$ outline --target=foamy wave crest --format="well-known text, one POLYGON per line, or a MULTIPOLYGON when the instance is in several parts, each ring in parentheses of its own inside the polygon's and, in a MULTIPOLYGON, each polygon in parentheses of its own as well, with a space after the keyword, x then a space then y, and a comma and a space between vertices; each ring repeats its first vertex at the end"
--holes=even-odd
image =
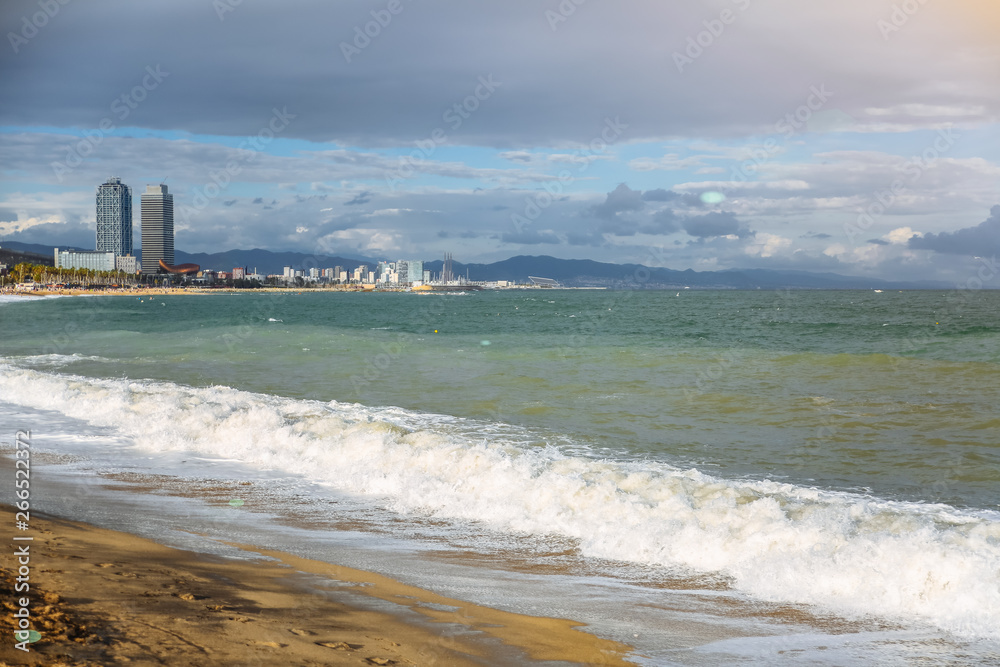
POLYGON ((1000 514, 988 512, 963 512, 952 508, 888 501, 769 482, 730 481, 654 463, 601 460, 571 455, 556 447, 528 447, 494 437, 475 439, 447 429, 437 417, 408 413, 409 429, 400 425, 398 408, 382 410, 343 404, 293 400, 218 387, 190 388, 171 384, 90 379, 0 366, 0 399, 14 403, 47 407, 100 426, 115 428, 145 450, 187 450, 304 475, 350 493, 373 497, 399 511, 428 513, 456 520, 475 520, 502 530, 575 537, 586 555, 667 567, 726 573, 738 588, 765 600, 816 604, 839 613, 921 618, 962 636, 1000 638, 1000 514))
POLYGON ((37 366, 62 366, 81 361, 113 362, 114 360, 103 357, 91 355, 83 355, 75 353, 69 355, 53 353, 54 354, 35 355, 19 358, 18 363, 22 365, 37 366))
POLYGON ((69 295, 28 295, 6 294, 0 294, 0 305, 16 303, 25 303, 40 299, 44 299, 61 298, 69 295))

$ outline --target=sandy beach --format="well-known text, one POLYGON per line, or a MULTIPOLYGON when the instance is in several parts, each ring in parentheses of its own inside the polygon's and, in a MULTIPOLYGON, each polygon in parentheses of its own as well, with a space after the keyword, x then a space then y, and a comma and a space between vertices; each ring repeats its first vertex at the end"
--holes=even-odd
MULTIPOLYGON (((247 560, 225 559, 166 547, 149 540, 72 521, 31 514, 30 607, 33 627, 42 637, 25 652, 16 649, 13 643, 15 600, 25 594, 13 592, 16 562, 8 553, 4 560, 1 665, 110 665, 468 665, 521 664, 535 660, 558 660, 572 663, 624 665, 628 647, 578 631, 570 621, 522 616, 453 600, 367 572, 246 547, 247 560)), ((13 508, 3 506, 3 520, 13 526, 13 508)))

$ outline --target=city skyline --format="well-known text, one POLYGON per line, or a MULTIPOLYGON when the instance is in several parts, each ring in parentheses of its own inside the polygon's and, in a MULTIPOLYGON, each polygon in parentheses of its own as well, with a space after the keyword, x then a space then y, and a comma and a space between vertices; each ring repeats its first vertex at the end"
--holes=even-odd
MULTIPOLYGON (((396 15, 378 3, 339 5, 302 1, 282 7, 182 0, 162 7, 161 30, 144 33, 145 14, 117 0, 83 11, 68 5, 0 65, 11 90, 23 91, 18 103, 0 110, 0 144, 10 164, 0 188, 0 235, 15 241, 82 246, 92 213, 91 182, 126 170, 126 182, 171 182, 177 227, 189 252, 261 247, 315 254, 439 257, 445 250, 478 263, 522 254, 701 270, 796 269, 895 279, 962 282, 978 271, 978 259, 1000 253, 1000 124, 999 6, 973 0, 903 5, 894 0, 850 0, 832 5, 775 0, 731 0, 668 6, 646 0, 617 3, 488 3, 475 9, 450 1, 426 7, 402 2, 396 15), (121 60, 112 47, 122 28, 144 34, 121 60)), ((11 3, 0 9, 0 22, 19 35, 23 12, 11 3)))

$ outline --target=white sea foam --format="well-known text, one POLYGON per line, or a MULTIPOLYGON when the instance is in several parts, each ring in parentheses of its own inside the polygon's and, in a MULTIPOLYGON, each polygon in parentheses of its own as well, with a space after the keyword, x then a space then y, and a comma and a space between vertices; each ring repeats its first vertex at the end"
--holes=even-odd
POLYGON ((725 573, 739 589, 765 600, 817 604, 836 612, 923 619, 962 636, 1000 639, 1000 514, 957 510, 946 506, 896 502, 764 481, 732 481, 656 463, 597 460, 553 447, 529 447, 495 433, 474 439, 448 426, 449 418, 408 412, 398 408, 376 409, 354 405, 293 400, 218 387, 192 388, 166 383, 99 380, 27 370, 0 363, 0 400, 22 405, 43 406, 101 427, 112 427, 147 451, 192 450, 206 457, 240 460, 253 465, 301 474, 346 492, 374 498, 396 510, 485 523, 497 529, 575 538, 586 555, 666 567, 725 573))
POLYGON ((86 361, 113 362, 113 360, 104 357, 92 355, 83 355, 75 353, 69 355, 53 353, 52 354, 34 355, 21 358, 18 363, 31 366, 61 366, 81 361, 86 361))
POLYGON ((24 303, 40 299, 46 299, 61 298, 70 295, 30 295, 4 294, 0 294, 0 305, 15 303, 24 303))

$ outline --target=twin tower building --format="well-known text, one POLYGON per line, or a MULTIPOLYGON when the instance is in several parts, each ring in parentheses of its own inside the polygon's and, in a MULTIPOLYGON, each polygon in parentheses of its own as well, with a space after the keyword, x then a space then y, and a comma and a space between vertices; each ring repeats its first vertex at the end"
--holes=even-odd
MULTIPOLYGON (((168 265, 174 265, 174 237, 173 198, 165 184, 147 186, 141 197, 141 272, 152 274, 161 272, 160 261, 168 265)), ((112 177, 98 187, 96 198, 97 252, 113 253, 116 258, 133 256, 132 211, 132 192, 130 187, 122 183, 120 178, 112 177)))

